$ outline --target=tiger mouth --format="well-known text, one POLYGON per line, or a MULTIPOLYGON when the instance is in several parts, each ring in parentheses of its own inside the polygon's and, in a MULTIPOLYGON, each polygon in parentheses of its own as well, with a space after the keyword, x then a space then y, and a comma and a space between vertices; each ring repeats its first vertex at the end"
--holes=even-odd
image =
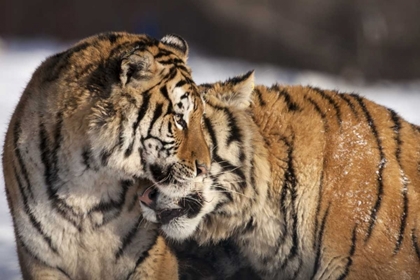
POLYGON ((148 187, 139 198, 140 202, 147 207, 151 209, 155 212, 157 221, 164 225, 169 223, 173 220, 182 216, 185 216, 190 219, 196 217, 199 213, 203 205, 204 200, 201 194, 197 192, 191 194, 185 197, 180 198, 176 203, 179 208, 172 208, 164 207, 167 205, 159 205, 159 196, 164 195, 160 192, 158 188, 152 187, 148 187))

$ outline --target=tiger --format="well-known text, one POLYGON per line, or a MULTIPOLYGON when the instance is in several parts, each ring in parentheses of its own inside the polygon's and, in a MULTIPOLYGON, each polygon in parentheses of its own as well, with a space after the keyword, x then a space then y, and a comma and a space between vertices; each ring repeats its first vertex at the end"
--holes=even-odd
POLYGON ((18 257, 23 279, 178 279, 178 261, 156 226, 143 219, 138 201, 138 191, 147 179, 162 185, 188 181, 204 176, 210 165, 210 153, 202 128, 203 101, 192 78, 190 67, 186 64, 189 49, 185 40, 177 35, 166 35, 160 40, 145 35, 120 32, 99 33, 80 41, 68 49, 49 57, 35 70, 20 99, 10 121, 4 143, 2 161, 7 199, 13 222, 18 257))
POLYGON ((393 110, 375 103, 355 93, 347 93, 310 86, 290 85, 254 86, 254 71, 244 75, 211 84, 202 84, 199 89, 205 101, 204 120, 205 136, 211 150, 212 163, 207 176, 185 185, 185 196, 169 195, 157 186, 149 203, 140 202, 145 219, 159 224, 166 237, 178 241, 190 239, 200 244, 215 244, 231 238, 238 249, 238 256, 244 257, 262 279, 420 279, 420 127, 406 121, 393 110), (172 219, 163 218, 162 213, 172 213, 172 219))

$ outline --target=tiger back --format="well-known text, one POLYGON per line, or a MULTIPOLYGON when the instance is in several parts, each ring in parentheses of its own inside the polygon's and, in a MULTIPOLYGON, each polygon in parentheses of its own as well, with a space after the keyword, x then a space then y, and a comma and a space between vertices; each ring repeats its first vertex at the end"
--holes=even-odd
POLYGON ((24 279, 178 279, 178 266, 175 258, 159 235, 155 226, 143 220, 138 202, 139 177, 161 182, 166 176, 181 181, 197 177, 197 168, 208 168, 210 159, 208 148, 201 129, 202 102, 187 65, 188 46, 182 38, 170 34, 159 41, 148 36, 123 33, 104 33, 86 39, 67 50, 47 58, 35 72, 22 95, 9 124, 3 151, 3 169, 10 212, 13 218, 19 261, 24 279))
POLYGON ((180 214, 162 224, 162 229, 167 236, 179 240, 190 238, 202 244, 215 243, 228 238, 233 239, 240 252, 263 279, 417 279, 420 274, 420 203, 420 127, 407 122, 392 110, 379 105, 355 94, 348 94, 305 86, 256 86, 253 91, 253 76, 251 72, 243 76, 200 87, 206 101, 205 122, 206 138, 212 151, 212 163, 208 177, 187 187, 190 191, 183 197, 168 196, 162 193, 157 194, 152 208, 143 206, 146 219, 160 221, 159 212, 176 210, 180 214))

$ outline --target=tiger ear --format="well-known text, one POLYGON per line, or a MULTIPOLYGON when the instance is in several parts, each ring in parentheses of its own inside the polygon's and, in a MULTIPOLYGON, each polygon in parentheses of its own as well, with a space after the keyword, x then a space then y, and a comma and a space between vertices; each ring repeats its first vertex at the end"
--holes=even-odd
POLYGON ((177 35, 173 34, 171 34, 164 36, 160 41, 161 43, 175 51, 184 61, 186 61, 188 56, 188 52, 189 50, 187 42, 181 37, 177 35))
POLYGON ((120 80, 123 86, 126 86, 127 84, 138 83, 142 81, 149 80, 153 76, 156 71, 157 67, 155 60, 153 56, 150 52, 146 51, 136 51, 122 59, 121 66, 120 76, 120 80))
POLYGON ((246 108, 250 106, 252 93, 254 89, 254 70, 252 70, 243 75, 231 78, 223 83, 230 88, 229 92, 223 93, 219 98, 224 102, 231 106, 234 106, 240 108, 246 108))

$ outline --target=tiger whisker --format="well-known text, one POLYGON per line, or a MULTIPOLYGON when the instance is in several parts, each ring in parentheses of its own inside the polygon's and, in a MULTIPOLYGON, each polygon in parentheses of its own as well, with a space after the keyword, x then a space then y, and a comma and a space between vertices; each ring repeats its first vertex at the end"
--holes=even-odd
POLYGON ((244 197, 249 199, 253 199, 253 197, 252 196, 248 196, 244 194, 234 190, 228 189, 222 186, 218 185, 219 188, 219 190, 213 189, 214 190, 210 190, 210 191, 217 192, 223 192, 236 194, 244 197), (220 189, 222 189, 225 191, 221 191, 220 189))

